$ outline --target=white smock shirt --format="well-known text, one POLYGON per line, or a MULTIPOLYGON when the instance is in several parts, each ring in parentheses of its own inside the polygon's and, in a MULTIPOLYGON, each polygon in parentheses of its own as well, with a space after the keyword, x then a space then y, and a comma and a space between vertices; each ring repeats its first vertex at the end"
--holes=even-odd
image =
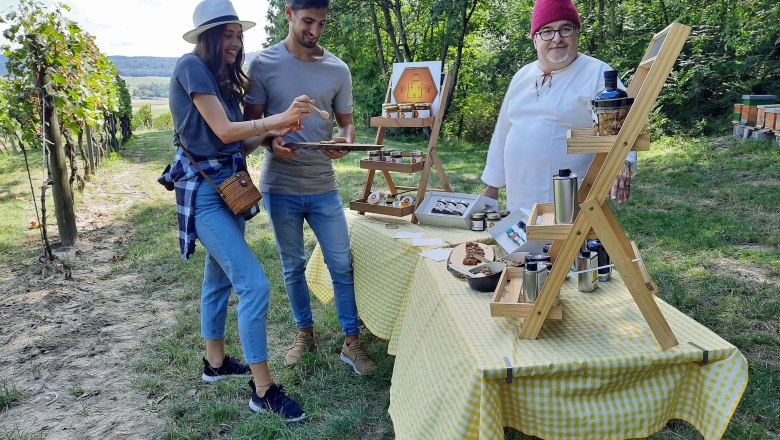
MULTIPOLYGON (((535 203, 553 202, 553 176, 561 169, 570 169, 578 176, 578 186, 584 177, 593 158, 592 154, 567 154, 566 145, 567 130, 593 127, 591 101, 604 87, 603 71, 613 70, 607 63, 583 54, 578 54, 577 58, 565 68, 554 72, 544 81, 544 72, 538 68, 538 61, 524 66, 513 77, 501 107, 495 130, 490 143, 486 166, 481 177, 484 183, 497 188, 506 187, 507 209, 511 211, 522 208, 529 211, 535 203)), ((627 159, 631 164, 632 175, 636 169, 636 152, 631 152, 627 159)))

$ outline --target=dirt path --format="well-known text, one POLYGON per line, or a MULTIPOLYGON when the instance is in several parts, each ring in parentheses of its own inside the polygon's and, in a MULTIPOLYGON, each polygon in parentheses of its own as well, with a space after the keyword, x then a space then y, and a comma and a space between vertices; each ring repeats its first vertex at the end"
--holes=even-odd
MULTIPOLYGON (((117 203, 106 203, 106 193, 96 184, 89 184, 77 216, 81 242, 72 248, 56 250, 60 261, 70 265, 70 280, 63 272, 44 276, 0 263, 0 377, 25 393, 21 402, 0 413, 0 432, 8 430, 38 435, 48 439, 143 439, 157 437, 165 423, 156 411, 158 405, 133 385, 133 365, 143 341, 174 324, 174 313, 170 303, 127 293, 126 287, 136 282, 136 275, 117 274, 111 267, 121 258, 133 233, 133 225, 117 219, 116 215, 145 194, 128 186, 123 189, 128 193, 117 203)), ((128 164, 121 173, 112 174, 113 181, 130 182, 142 174, 141 164, 128 164)))

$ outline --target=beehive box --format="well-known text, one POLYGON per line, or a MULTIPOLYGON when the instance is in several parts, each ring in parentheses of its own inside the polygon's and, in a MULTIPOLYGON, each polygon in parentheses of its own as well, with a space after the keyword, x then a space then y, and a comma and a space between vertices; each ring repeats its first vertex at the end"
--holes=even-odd
POLYGON ((734 111, 732 115, 732 121, 737 121, 735 122, 739 123, 741 119, 741 110, 743 106, 743 104, 739 103, 738 104, 734 104, 734 111))

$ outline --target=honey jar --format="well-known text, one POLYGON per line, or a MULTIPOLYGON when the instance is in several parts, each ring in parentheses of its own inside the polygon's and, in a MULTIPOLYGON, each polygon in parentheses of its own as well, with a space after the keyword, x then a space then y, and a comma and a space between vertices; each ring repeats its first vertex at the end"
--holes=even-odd
POLYGON ((368 159, 371 161, 381 161, 381 155, 379 150, 368 151, 368 159))
POLYGON ((431 103, 416 103, 415 106, 414 117, 419 118, 426 118, 431 117, 431 103))
POLYGON ((384 161, 390 163, 394 162, 394 155, 400 152, 397 150, 391 150, 393 151, 385 152, 384 161))
POLYGON ((392 153, 392 162, 397 163, 403 163, 403 155, 401 151, 400 151, 397 150, 392 153))
POLYGON ((398 118, 399 116, 399 109, 397 104, 390 103, 386 103, 382 105, 383 109, 383 113, 384 117, 389 118, 398 118))
POLYGON ((500 213, 494 211, 492 212, 488 212, 486 215, 486 226, 487 228, 491 228, 502 219, 500 213))
POLYGON ((471 231, 485 231, 485 214, 481 212, 477 212, 472 214, 470 218, 471 220, 471 231))
POLYGON ((420 163, 424 161, 424 156, 421 150, 414 150, 410 152, 410 163, 413 164, 420 163))
POLYGON ((415 105, 412 103, 398 103, 399 118, 414 118, 414 111, 415 105))

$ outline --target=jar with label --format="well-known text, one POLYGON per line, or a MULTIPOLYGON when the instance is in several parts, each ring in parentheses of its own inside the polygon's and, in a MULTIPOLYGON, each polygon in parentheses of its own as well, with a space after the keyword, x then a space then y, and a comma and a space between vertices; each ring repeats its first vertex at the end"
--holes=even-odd
POLYGON ((502 210, 498 212, 500 213, 501 218, 504 218, 510 215, 510 211, 508 210, 502 210))
POLYGON ((384 157, 384 161, 390 163, 394 162, 394 156, 397 152, 398 154, 398 150, 393 150, 389 152, 386 152, 384 157))
POLYGON ((446 201, 443 199, 438 199, 431 211, 431 213, 441 214, 443 213, 446 206, 446 201))
POLYGON ((472 214, 470 218, 471 222, 471 231, 485 231, 485 214, 481 212, 477 212, 472 214))
POLYGON ((458 202, 457 202, 456 206, 453 212, 453 214, 459 216, 463 216, 467 210, 469 205, 467 201, 463 200, 462 200, 458 202))
POLYGON ((398 103, 399 117, 402 118, 413 118, 414 116, 414 104, 412 103, 400 103, 399 105, 398 103))
POLYGON ((401 151, 400 151, 397 150, 392 153, 392 161, 395 163, 403 163, 403 155, 401 151))
POLYGON ((491 228, 502 219, 500 213, 496 212, 490 212, 486 214, 486 224, 487 228, 491 228))
POLYGON ((389 118, 398 118, 399 116, 399 109, 397 104, 391 103, 386 103, 382 105, 383 109, 383 113, 384 117, 389 118))
POLYGON ((628 96, 626 91, 618 87, 618 76, 616 70, 609 70, 604 72, 605 89, 598 93, 592 102, 594 126, 598 135, 616 135, 618 134, 629 111, 635 99, 628 96))
POLYGON ((414 205, 414 197, 408 195, 403 197, 400 200, 401 207, 408 207, 414 205))
POLYGON ((411 164, 422 163, 424 160, 424 156, 421 150, 414 150, 410 152, 410 162, 411 164))
POLYGON ((415 117, 422 118, 426 118, 431 117, 431 103, 415 103, 415 117))
POLYGON ((381 161, 381 157, 380 152, 379 150, 368 151, 368 159, 371 161, 381 161))
POLYGON ((379 192, 371 192, 367 199, 367 203, 374 205, 379 204, 382 198, 382 197, 379 192))
POLYGON ((454 215, 454 214, 457 204, 454 200, 447 200, 446 203, 445 210, 444 208, 444 213, 450 215, 454 215))

